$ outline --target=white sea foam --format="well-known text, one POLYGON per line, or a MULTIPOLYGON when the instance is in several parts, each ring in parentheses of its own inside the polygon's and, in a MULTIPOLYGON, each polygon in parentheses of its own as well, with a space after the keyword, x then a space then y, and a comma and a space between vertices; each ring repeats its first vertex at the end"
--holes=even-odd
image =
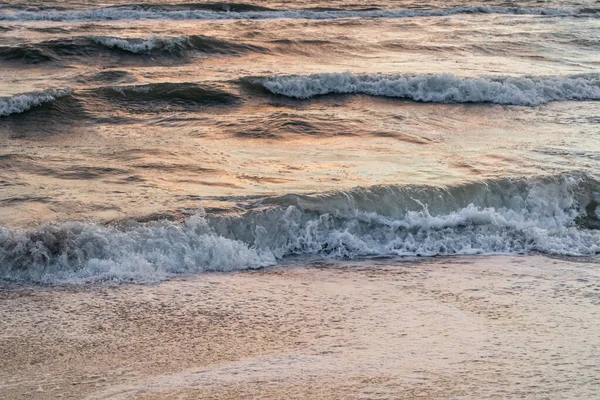
POLYGON ((0 98, 0 117, 4 117, 13 114, 21 113, 46 103, 49 103, 61 97, 68 96, 71 92, 70 90, 54 89, 49 89, 49 90, 19 94, 8 97, 0 98))
POLYGON ((128 229, 118 229, 91 224, 71 223, 41 228, 33 232, 0 230, 0 277, 44 282, 67 281, 76 282, 106 280, 146 282, 157 281, 176 273, 198 273, 208 271, 227 271, 259 267, 274 263, 274 259, 268 254, 262 254, 241 242, 213 234, 202 217, 196 215, 181 225, 167 222, 141 225, 128 229))
MULTIPOLYGON (((444 16, 460 14, 495 14, 528 15, 565 16, 577 15, 583 12, 578 9, 525 8, 515 7, 469 6, 432 10, 382 10, 360 11, 337 10, 329 11, 298 10, 256 11, 232 12, 220 12, 208 10, 166 10, 158 8, 141 8, 132 6, 132 7, 116 7, 89 10, 67 11, 50 10, 34 11, 0 11, 0 20, 17 21, 34 21, 38 20, 55 21, 88 21, 158 19, 179 20, 193 19, 206 20, 278 19, 304 19, 321 20, 351 18, 399 18, 444 16)), ((587 13, 584 15, 597 15, 587 13)))
POLYGON ((486 182, 447 189, 420 187, 379 187, 326 196, 287 196, 265 200, 255 209, 234 218, 197 214, 183 223, 165 221, 116 227, 79 223, 70 223, 27 230, 0 229, 0 278, 41 282, 86 282, 102 280, 149 282, 163 279, 174 274, 240 270, 272 265, 283 257, 294 255, 335 258, 400 255, 411 256, 502 254, 541 252, 549 254, 579 256, 600 253, 600 231, 586 227, 586 223, 600 225, 588 206, 600 200, 597 182, 585 177, 561 177, 546 180, 486 182))
POLYGON ((553 101, 578 100, 600 100, 600 74, 594 74, 571 76, 544 76, 463 78, 448 74, 396 75, 355 75, 348 73, 325 73, 305 76, 284 76, 261 79, 260 83, 272 93, 299 99, 306 99, 316 96, 330 94, 362 94, 409 99, 417 101, 443 103, 458 103, 483 102, 499 104, 533 106, 553 101))
POLYGON ((92 37, 93 41, 109 48, 116 48, 133 53, 150 53, 154 50, 160 49, 164 49, 168 51, 172 51, 177 50, 188 43, 188 38, 184 37, 177 37, 169 38, 158 36, 153 36, 147 39, 125 39, 113 37, 102 36, 92 37))

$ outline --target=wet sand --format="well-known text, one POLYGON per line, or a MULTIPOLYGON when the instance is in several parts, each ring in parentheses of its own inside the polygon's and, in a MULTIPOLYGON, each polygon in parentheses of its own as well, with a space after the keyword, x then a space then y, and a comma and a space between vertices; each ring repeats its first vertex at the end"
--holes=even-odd
POLYGON ((559 260, 539 256, 458 258, 416 261, 335 262, 226 274, 209 274, 178 278, 157 285, 85 286, 66 288, 0 286, 0 399, 202 399, 247 398, 273 399, 292 398, 329 399, 496 399, 515 398, 538 399, 600 399, 600 269, 598 264, 559 260))

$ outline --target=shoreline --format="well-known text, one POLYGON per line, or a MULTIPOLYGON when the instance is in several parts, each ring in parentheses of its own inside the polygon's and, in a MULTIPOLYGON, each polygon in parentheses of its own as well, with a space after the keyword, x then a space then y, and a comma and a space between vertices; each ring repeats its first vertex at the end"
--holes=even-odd
POLYGON ((413 262, 385 259, 297 265, 250 271, 182 276, 154 285, 55 287, 36 286, 0 289, 0 398, 172 399, 203 398, 438 398, 592 398, 600 394, 600 340, 595 333, 600 327, 600 289, 598 264, 536 256, 490 256, 426 259, 413 262))

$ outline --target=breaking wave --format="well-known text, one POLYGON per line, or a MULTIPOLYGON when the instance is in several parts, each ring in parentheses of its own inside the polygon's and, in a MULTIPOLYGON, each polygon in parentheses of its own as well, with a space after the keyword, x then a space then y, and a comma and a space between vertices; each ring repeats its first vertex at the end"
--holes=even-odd
POLYGON ((200 35, 174 37, 153 36, 148 38, 122 38, 107 36, 78 37, 67 39, 58 39, 41 42, 0 47, 0 59, 7 61, 18 61, 33 64, 64 59, 71 57, 90 57, 109 52, 119 54, 163 56, 183 56, 192 51, 210 54, 223 54, 234 55, 249 52, 266 52, 267 50, 261 47, 243 43, 235 43, 200 35))
POLYGON ((428 10, 407 9, 403 10, 359 10, 321 9, 275 10, 253 6, 247 7, 229 5, 229 8, 221 4, 217 5, 203 4, 184 4, 182 5, 146 5, 116 6, 97 9, 83 10, 54 10, 50 9, 28 10, 13 9, 0 11, 0 20, 11 21, 90 21, 156 19, 183 20, 195 19, 204 20, 308 19, 315 20, 326 20, 348 18, 400 18, 445 16, 461 14, 499 14, 522 15, 561 16, 598 16, 597 10, 591 9, 566 9, 511 7, 477 6, 468 6, 428 10))
POLYGON ((121 50, 136 54, 149 54, 158 50, 165 51, 169 53, 176 53, 184 49, 188 38, 164 38, 159 36, 155 36, 148 39, 126 39, 114 37, 103 37, 101 36, 92 38, 91 40, 108 48, 121 50))
POLYGON ((380 186, 324 195, 291 195, 262 199, 243 214, 225 216, 199 213, 184 221, 126 222, 113 226, 72 222, 26 230, 0 229, 0 279, 48 283, 108 281, 125 282, 154 282, 176 274, 251 269, 271 265, 288 256, 343 258, 382 256, 446 256, 455 255, 540 253, 569 256, 588 256, 600 253, 599 182, 585 175, 562 175, 533 179, 498 179, 443 188, 424 186, 380 186))
POLYGON ((324 73, 305 76, 282 76, 266 78, 248 78, 244 82, 253 85, 260 85, 272 93, 292 98, 303 99, 330 94, 361 94, 408 99, 423 102, 448 103, 491 103, 509 105, 533 106, 555 101, 578 100, 600 100, 600 75, 594 74, 567 76, 543 76, 463 78, 448 74, 402 75, 355 75, 348 73, 324 73))
POLYGON ((165 52, 171 54, 181 54, 187 50, 193 50, 204 53, 225 54, 237 54, 245 52, 266 52, 267 50, 261 47, 242 43, 235 43, 206 36, 198 35, 181 37, 166 37, 154 36, 148 39, 124 39, 112 37, 95 37, 93 40, 109 48, 116 48, 133 53, 146 53, 165 52))
MULTIPOLYGON (((267 78, 244 78, 240 81, 243 86, 258 87, 271 93, 298 99, 305 99, 326 94, 362 94, 401 98, 424 102, 449 103, 491 103, 509 105, 534 106, 553 101, 578 100, 600 100, 600 76, 595 74, 564 77, 504 77, 460 78, 449 74, 400 76, 380 75, 355 75, 344 73, 340 74, 319 74, 307 76, 286 76, 267 78)), ((80 103, 86 107, 93 107, 99 104, 93 100, 115 103, 127 102, 131 105, 143 105, 168 103, 172 105, 207 106, 234 105, 242 101, 240 96, 223 89, 218 86, 186 82, 180 83, 163 82, 137 85, 111 85, 73 91, 69 89, 52 89, 0 98, 0 117, 23 113, 45 104, 58 104, 57 100, 70 96, 76 101, 84 96, 86 101, 80 103)), ((99 76, 87 77, 99 83, 132 79, 121 71, 106 71, 99 76)))
MULTIPOLYGON (((51 89, 43 91, 19 94, 9 97, 0 98, 0 117, 7 117, 13 114, 20 114, 46 104, 59 106, 59 102, 67 96, 81 107, 92 108, 99 106, 98 100, 108 103, 127 103, 133 106, 137 104, 141 106, 146 110, 151 110, 150 104, 167 104, 171 106, 181 105, 198 106, 211 106, 232 105, 238 103, 241 99, 236 95, 215 87, 193 83, 173 83, 166 82, 138 85, 124 85, 106 86, 90 89, 82 89, 74 91, 70 89, 51 89), (86 101, 79 101, 84 97, 86 101)), ((116 79, 128 76, 119 71, 108 71, 95 79, 116 79)), ((64 119, 64 112, 56 116, 64 119)), ((107 113, 106 109, 101 108, 101 114, 107 113)), ((84 112, 82 108, 73 112, 84 112)), ((73 117, 72 113, 69 118, 73 117)))
POLYGON ((25 112, 33 108, 41 106, 45 104, 51 103, 58 99, 71 95, 71 90, 52 89, 48 90, 19 94, 8 97, 0 97, 0 117, 5 117, 13 114, 17 114, 25 112))

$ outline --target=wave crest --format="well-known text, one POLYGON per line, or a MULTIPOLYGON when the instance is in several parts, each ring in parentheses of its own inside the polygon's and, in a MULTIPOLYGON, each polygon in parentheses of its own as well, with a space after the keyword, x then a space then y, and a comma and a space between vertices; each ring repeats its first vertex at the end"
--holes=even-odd
POLYGON ((136 54, 144 54, 161 52, 169 54, 181 54, 186 50, 195 50, 203 53, 226 54, 236 54, 250 51, 259 52, 267 52, 264 48, 243 43, 235 43, 206 36, 200 35, 191 35, 193 36, 175 37, 171 37, 153 36, 147 39, 126 39, 114 37, 95 37, 91 39, 108 48, 115 48, 136 54))
POLYGON ((408 99, 423 102, 448 103, 489 103, 509 105, 535 106, 553 101, 576 100, 600 100, 600 76, 596 74, 569 76, 543 76, 463 78, 448 74, 398 75, 355 75, 348 73, 324 73, 305 76, 283 76, 258 79, 254 79, 254 83, 258 83, 272 93, 292 98, 303 99, 330 94, 361 94, 408 99))
POLYGON ((8 115, 22 113, 36 107, 49 103, 51 103, 57 99, 71 95, 71 90, 65 89, 48 89, 48 90, 32 92, 14 95, 14 96, 0 98, 0 117, 10 116, 8 115))
POLYGON ((498 254, 540 252, 548 254, 578 256, 600 254, 599 183, 588 176, 557 176, 535 179, 486 181, 447 188, 412 186, 381 186, 322 196, 305 196, 291 195, 265 199, 243 214, 231 216, 197 214, 183 223, 166 221, 105 226, 72 222, 26 230, 0 229, 0 278, 41 282, 84 282, 104 280, 147 282, 163 279, 173 274, 257 268, 273 264, 287 256, 342 258, 377 256, 416 256, 498 254))
POLYGON ((92 57, 112 52, 116 55, 128 54, 134 56, 142 56, 146 55, 170 57, 183 57, 189 52, 196 52, 208 54, 216 54, 237 55, 249 52, 267 53, 267 49, 262 47, 244 43, 236 43, 200 35, 173 37, 153 36, 146 38, 123 38, 108 36, 85 36, 66 39, 58 39, 35 43, 26 43, 13 46, 0 46, 0 59, 5 61, 20 62, 34 64, 76 57, 92 57))
POLYGON ((171 52, 180 50, 182 46, 185 42, 187 38, 164 38, 157 35, 147 39, 124 39, 116 37, 99 36, 91 38, 93 41, 108 48, 115 48, 136 54, 143 53, 150 53, 158 49, 163 49, 171 52))

